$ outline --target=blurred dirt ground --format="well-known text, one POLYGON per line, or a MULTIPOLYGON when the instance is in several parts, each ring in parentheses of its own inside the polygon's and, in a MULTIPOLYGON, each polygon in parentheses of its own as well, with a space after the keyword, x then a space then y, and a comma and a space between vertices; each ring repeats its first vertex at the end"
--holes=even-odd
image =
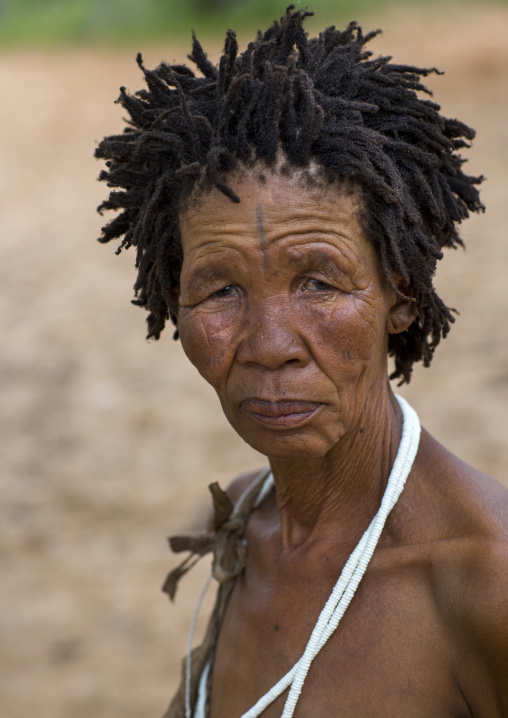
MULTIPOLYGON (((193 605, 208 566, 204 565, 187 579, 173 608, 158 590, 172 561, 165 543, 166 534, 200 526, 207 509, 206 486, 213 479, 225 484, 239 471, 263 464, 263 459, 241 443, 224 421, 212 392, 189 365, 169 331, 158 344, 144 342, 144 313, 129 305, 133 276, 130 253, 115 258, 113 248, 95 243, 101 222, 94 211, 106 192, 95 180, 100 168, 91 157, 95 142, 120 128, 121 110, 112 103, 122 83, 134 90, 142 85, 132 51, 0 52, 0 182, 1 380, 0 665, 0 712, 3 718, 137 718, 161 715, 174 687, 193 605)), ((370 28, 382 25, 386 33, 372 45, 375 53, 390 52, 398 62, 445 68, 446 75, 429 81, 447 114, 457 116, 478 129, 468 171, 487 175, 483 196, 489 212, 463 226, 468 251, 449 252, 436 281, 447 303, 461 309, 461 315, 430 370, 417 370, 411 387, 402 391, 419 411, 424 424, 451 450, 506 483, 508 411, 508 244, 505 237, 508 225, 508 7, 483 5, 479 7, 395 11, 364 24, 370 28)), ((182 57, 187 49, 149 49, 145 54, 146 65, 182 57)))

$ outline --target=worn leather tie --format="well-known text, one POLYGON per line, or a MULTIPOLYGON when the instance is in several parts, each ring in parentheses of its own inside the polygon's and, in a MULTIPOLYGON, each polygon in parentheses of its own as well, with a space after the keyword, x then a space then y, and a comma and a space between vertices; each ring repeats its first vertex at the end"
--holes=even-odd
MULTIPOLYGON (((218 580, 220 585, 215 606, 202 644, 193 649, 191 656, 191 702, 194 707, 199 680, 206 662, 213 656, 219 628, 234 585, 234 579, 246 568, 247 550, 244 538, 245 528, 249 517, 255 507, 259 495, 270 472, 268 468, 261 472, 252 485, 248 487, 234 507, 228 495, 215 482, 208 487, 212 495, 214 514, 214 530, 210 533, 204 533, 193 536, 174 536, 169 539, 170 546, 173 552, 178 553, 189 550, 189 556, 177 567, 168 574, 162 590, 174 601, 179 580, 206 554, 213 552, 212 574, 218 580)), ((185 658, 182 663, 182 680, 177 692, 163 718, 185 718, 185 658)))
POLYGON ((239 575, 246 566, 247 551, 244 539, 245 526, 270 470, 269 467, 261 472, 255 481, 244 493, 234 507, 228 495, 222 490, 217 482, 210 484, 209 489, 212 495, 214 514, 213 532, 200 534, 193 536, 174 536, 169 538, 171 550, 176 553, 190 551, 189 556, 178 566, 168 574, 162 590, 168 594, 171 600, 174 600, 179 580, 206 554, 213 552, 212 574, 216 580, 222 583, 239 575))

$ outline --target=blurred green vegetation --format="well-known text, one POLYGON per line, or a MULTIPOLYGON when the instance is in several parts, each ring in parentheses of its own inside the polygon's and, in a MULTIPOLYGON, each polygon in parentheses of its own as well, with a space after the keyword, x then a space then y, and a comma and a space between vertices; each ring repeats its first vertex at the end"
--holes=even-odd
MULTIPOLYGON (((260 27, 264 29, 277 17, 283 14, 290 0, 0 0, 0 46, 52 46, 70 44, 122 45, 137 40, 154 41, 170 38, 189 37, 190 28, 194 28, 201 38, 223 32, 229 26, 241 33, 260 27)), ((398 0, 308 0, 305 4, 296 1, 296 7, 307 7, 318 14, 318 28, 329 24, 340 24, 394 4, 398 0)), ((454 0, 454 4, 479 3, 483 0, 454 0)), ((406 6, 412 2, 428 5, 430 0, 405 0, 406 6)), ((441 4, 447 0, 432 0, 441 4)))

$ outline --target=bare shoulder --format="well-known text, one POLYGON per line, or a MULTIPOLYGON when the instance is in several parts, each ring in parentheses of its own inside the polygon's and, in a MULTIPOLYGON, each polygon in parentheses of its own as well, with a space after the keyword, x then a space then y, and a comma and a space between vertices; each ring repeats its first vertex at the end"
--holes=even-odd
POLYGON ((239 475, 227 485, 226 492, 234 505, 238 501, 244 492, 250 487, 260 474, 263 469, 256 469, 256 470, 245 472, 239 475))
MULTIPOLYGON (((436 539, 443 539, 448 546, 452 560, 464 561, 468 579, 462 589, 473 586, 480 580, 484 588, 480 593, 485 596, 485 588, 491 584, 493 589, 502 585, 508 588, 508 489, 495 479, 470 466, 455 456, 427 434, 422 440, 424 451, 427 455, 424 468, 428 497, 433 497, 433 513, 436 517, 436 539)), ((503 596, 508 609, 508 592, 504 592, 503 596)), ((476 603, 482 598, 478 595, 476 603)))
POLYGON ((478 545, 495 545, 501 550, 505 549, 508 538, 508 489, 495 479, 465 463, 442 446, 426 432, 422 432, 421 449, 417 457, 418 487, 418 500, 425 504, 430 503, 437 530, 445 533, 449 538, 471 540, 478 545))
POLYGON ((455 634, 470 656, 475 656, 475 668, 493 688, 502 715, 508 715, 508 489, 493 478, 468 465, 447 451, 427 435, 424 440, 423 450, 427 452, 427 482, 432 489, 429 494, 439 497, 440 526, 436 536, 437 541, 436 582, 439 604, 446 624, 455 634))

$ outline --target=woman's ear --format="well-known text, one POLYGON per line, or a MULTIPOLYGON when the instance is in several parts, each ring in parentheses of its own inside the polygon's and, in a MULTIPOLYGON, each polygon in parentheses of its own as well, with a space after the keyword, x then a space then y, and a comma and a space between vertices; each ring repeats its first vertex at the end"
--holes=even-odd
POLYGON ((407 330, 414 320, 415 316, 413 312, 413 305, 415 301, 413 297, 410 289, 403 281, 401 277, 398 275, 396 276, 397 288, 393 290, 393 297, 392 304, 390 308, 387 320, 387 328, 388 334, 397 334, 407 330))

